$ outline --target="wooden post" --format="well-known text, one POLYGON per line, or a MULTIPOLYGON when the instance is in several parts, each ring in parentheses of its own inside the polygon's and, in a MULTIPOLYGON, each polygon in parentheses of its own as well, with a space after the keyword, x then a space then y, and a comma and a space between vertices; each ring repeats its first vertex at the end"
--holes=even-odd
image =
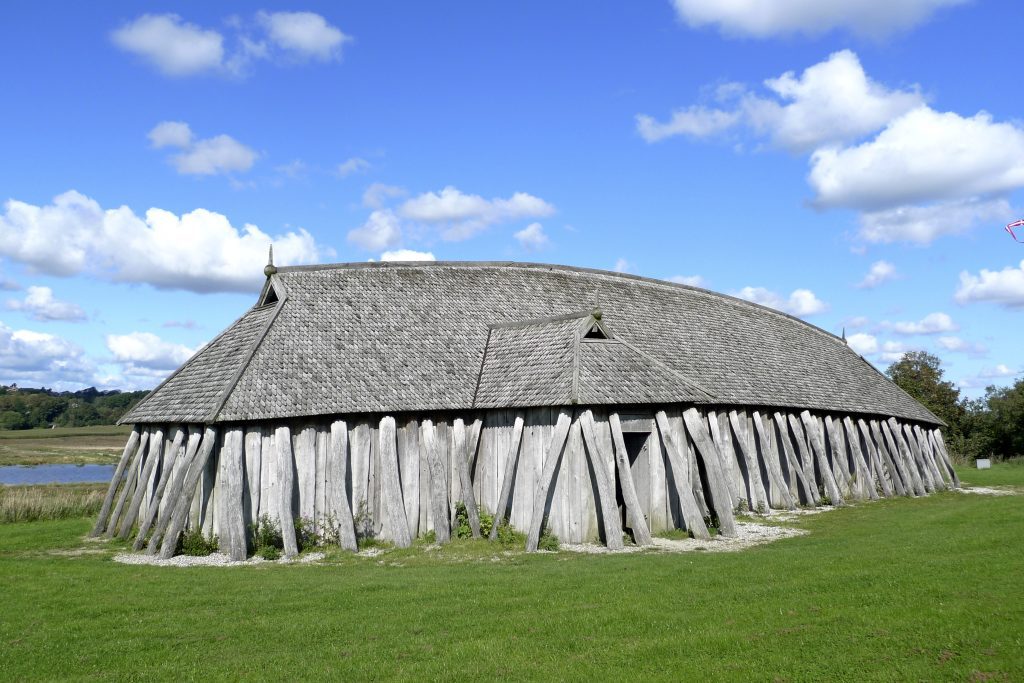
POLYGON ((595 432, 594 419, 591 410, 587 409, 581 413, 580 418, 586 448, 597 485, 599 501, 604 529, 606 546, 612 550, 623 549, 622 530, 620 524, 618 509, 615 498, 614 478, 609 483, 609 471, 607 465, 612 456, 601 448, 595 432))
POLYGON ((279 494, 279 516, 284 548, 284 557, 295 557, 298 553, 297 540, 295 532, 295 523, 292 505, 294 480, 294 458, 292 450, 292 440, 290 428, 286 425, 278 426, 275 432, 275 441, 277 453, 278 490, 279 494))
POLYGON ((831 499, 833 506, 844 506, 845 502, 836 482, 826 456, 823 444, 815 422, 809 411, 805 410, 800 413, 800 418, 806 430, 814 454, 818 464, 826 491, 831 499))
POLYGON ((428 418, 421 422, 422 441, 428 464, 428 468, 430 476, 431 506, 436 542, 441 543, 448 543, 452 537, 449 522, 449 510, 448 489, 445 463, 442 463, 438 452, 433 421, 428 418))
POLYGON ((944 440, 940 429, 937 427, 931 431, 929 437, 933 442, 933 447, 940 456, 944 464, 947 468, 954 482, 954 488, 958 489, 962 488, 961 483, 952 463, 944 442, 944 440))
POLYGON ((245 461, 245 490, 243 494, 244 508, 247 512, 245 519, 251 524, 258 524, 262 487, 262 448, 263 436, 261 426, 249 426, 245 431, 244 441, 245 461))
MULTIPOLYGON (((709 482, 713 505, 719 521, 719 534, 730 538, 736 535, 736 529, 733 509, 734 501, 731 500, 726 482, 719 452, 712 440, 706 424, 697 408, 689 408, 683 411, 682 416, 686 431, 696 446, 698 452, 704 463, 709 482)), ((760 487, 760 495, 764 495, 763 487, 760 487)), ((757 481, 760 482, 759 474, 757 481)))
POLYGON ((782 449, 786 455, 786 461, 789 465, 790 476, 795 476, 804 492, 804 499, 810 505, 821 505, 821 497, 818 493, 818 487, 813 477, 808 477, 802 461, 793 448, 793 440, 789 438, 789 426, 786 421, 786 416, 780 412, 774 414, 775 424, 779 431, 779 440, 782 444, 782 449))
POLYGON ((410 419, 398 431, 399 463, 402 491, 410 537, 415 539, 419 534, 419 517, 421 508, 420 499, 420 478, 422 457, 419 445, 419 425, 415 419, 410 419))
POLYGON ((897 439, 886 421, 880 421, 880 428, 886 443, 890 450, 897 466, 901 471, 905 484, 914 491, 915 495, 925 495, 926 491, 906 446, 897 439))
MULTIPOLYGON (((789 427, 792 431, 798 453, 793 457, 798 469, 803 472, 804 481, 811 494, 810 500, 816 506, 821 506, 822 500, 814 473, 814 469, 811 463, 811 455, 807 452, 808 448, 805 435, 800 420, 792 414, 787 414, 789 427)), ((783 426, 781 430, 788 440, 788 433, 783 426)))
POLYGON ((766 463, 772 486, 779 491, 779 495, 787 509, 793 510, 797 507, 790 492, 788 485, 783 476, 780 465, 778 450, 774 440, 770 439, 765 426, 766 415, 762 417, 756 409, 753 413, 753 421, 756 432, 761 444, 761 453, 766 463))
POLYGON ((147 548, 147 553, 151 555, 155 554, 171 520, 179 500, 182 496, 182 488, 188 472, 198 452, 203 433, 201 428, 189 426, 189 436, 185 452, 174 472, 171 480, 165 491, 165 498, 167 502, 162 512, 158 514, 156 525, 151 535, 147 548))
POLYGON ((656 422, 661 439, 664 444, 680 504, 681 513, 687 529, 694 538, 709 539, 710 534, 699 509, 691 487, 688 469, 681 453, 680 437, 672 430, 665 411, 658 411, 655 416, 656 422))
POLYGON ((104 537, 108 539, 112 539, 117 529, 117 524, 127 500, 134 489, 139 471, 139 464, 147 449, 151 431, 147 430, 142 433, 137 449, 125 472, 125 480, 120 492, 117 502, 106 526, 104 537))
MULTIPOLYGON (((854 485, 848 469, 848 458, 844 444, 835 430, 831 417, 825 414, 824 418, 818 420, 819 424, 824 427, 824 436, 832 453, 831 469, 835 477, 837 485, 842 494, 858 500, 862 500, 866 497, 858 487, 860 480, 858 477, 858 486, 854 485)), ((817 433, 822 434, 820 428, 817 433)))
MULTIPOLYGON (((461 499, 466 508, 473 538, 481 538, 478 506, 476 504, 472 479, 470 475, 469 462, 470 455, 469 451, 471 447, 475 449, 475 444, 470 445, 471 435, 467 435, 465 424, 462 418, 455 418, 453 422, 453 451, 452 456, 455 461, 455 468, 459 478, 461 499)), ((451 512, 451 521, 454 529, 455 515, 455 505, 451 512)))
POLYGON ((904 480, 903 476, 892 457, 876 420, 865 423, 863 420, 859 420, 861 427, 865 429, 865 424, 870 432, 870 438, 865 431, 866 437, 873 446, 883 470, 887 472, 893 487, 897 494, 903 496, 909 496, 914 495, 904 480))
POLYGON ((540 480, 536 486, 532 514, 526 542, 526 550, 532 552, 537 550, 540 536, 542 532, 548 493, 554 479, 568 435, 569 429, 572 422, 571 415, 563 408, 559 413, 555 427, 547 447, 540 480))
MULTIPOLYGON (((860 446, 860 438, 849 416, 843 416, 841 423, 838 418, 835 422, 837 429, 842 428, 845 432, 845 437, 855 461, 855 466, 862 480, 864 493, 872 500, 878 499, 872 472, 860 446)), ((887 497, 892 495, 887 481, 882 484, 883 491, 888 490, 887 497)), ((885 477, 880 477, 883 481, 885 477)))
POLYGON ((329 517, 333 519, 337 529, 340 548, 357 551, 357 543, 352 512, 348 498, 346 487, 349 451, 349 444, 347 424, 344 420, 336 420, 331 425, 330 439, 327 466, 328 475, 327 508, 329 517))
POLYGON ((497 506, 495 511, 493 524, 489 536, 490 540, 496 540, 499 527, 511 513, 509 509, 511 494, 515 479, 516 467, 518 461, 524 426, 524 419, 522 414, 517 412, 515 416, 511 441, 505 462, 505 468, 502 481, 502 485, 497 506))
POLYGON ((747 432, 744 418, 735 409, 728 412, 729 423, 740 447, 740 451, 745 463, 751 495, 751 509, 756 510, 762 506, 767 509, 769 505, 760 474, 760 470, 756 453, 752 453, 747 437, 747 432))
POLYGON ((162 466, 160 475, 156 489, 139 527, 133 546, 133 550, 137 551, 141 549, 145 541, 146 535, 157 515, 166 485, 171 476, 184 435, 184 429, 178 426, 174 431, 174 435, 169 453, 166 455, 165 462, 162 466))
POLYGON ((187 476, 184 481, 181 495, 177 499, 174 510, 162 539, 160 550, 160 557, 165 560, 173 556, 188 514, 196 487, 214 449, 217 439, 217 429, 212 426, 207 426, 203 435, 199 452, 189 468, 187 476))
MULTIPOLYGON (((928 460, 934 472, 933 476, 937 476, 937 482, 945 488, 952 488, 952 482, 951 478, 935 452, 925 433, 919 425, 913 425, 913 433, 923 454, 928 460)), ((912 429, 908 424, 908 430, 912 429)))
POLYGON ((410 547, 412 541, 409 530, 401 487, 397 449, 397 435, 394 417, 389 415, 381 419, 378 432, 380 452, 382 493, 385 513, 388 517, 393 543, 400 548, 410 547))
POLYGON ((888 423, 894 438, 900 446, 901 450, 905 452, 907 460, 918 474, 924 487, 927 492, 934 492, 937 488, 932 478, 932 473, 922 457, 920 450, 912 438, 907 438, 903 431, 903 425, 894 418, 889 418, 888 423))
POLYGON ((99 535, 105 530, 107 521, 115 494, 124 477, 126 467, 140 439, 140 430, 137 425, 131 433, 113 475, 96 523, 89 535, 94 538, 99 535))
POLYGON ((136 519, 154 468, 162 456, 164 432, 162 428, 157 428, 150 440, 149 454, 143 462, 142 471, 127 511, 121 521, 118 536, 121 540, 127 538, 136 519))
POLYGON ((609 421, 615 453, 615 459, 620 483, 627 512, 627 521, 633 532, 634 540, 638 546, 648 546, 654 543, 642 508, 637 494, 622 431, 620 418, 618 413, 614 412, 609 415, 609 421))
POLYGON ((222 552, 229 555, 232 561, 241 561, 246 559, 248 551, 243 509, 244 447, 244 433, 242 427, 232 427, 225 432, 218 462, 219 466, 218 499, 220 514, 220 547, 222 552))
POLYGON ((739 504, 740 499, 748 500, 747 491, 734 454, 728 430, 728 418, 726 413, 718 414, 713 410, 709 410, 707 416, 709 426, 712 438, 721 456, 730 498, 734 506, 739 504))

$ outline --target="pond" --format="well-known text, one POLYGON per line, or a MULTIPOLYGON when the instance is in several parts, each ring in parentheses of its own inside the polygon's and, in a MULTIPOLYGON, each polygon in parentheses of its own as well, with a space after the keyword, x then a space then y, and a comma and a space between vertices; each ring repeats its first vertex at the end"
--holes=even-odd
POLYGON ((23 485, 57 483, 102 483, 109 482, 113 475, 114 465, 107 465, 87 464, 83 465, 67 464, 53 464, 51 465, 21 466, 0 466, 0 484, 7 485, 23 485))

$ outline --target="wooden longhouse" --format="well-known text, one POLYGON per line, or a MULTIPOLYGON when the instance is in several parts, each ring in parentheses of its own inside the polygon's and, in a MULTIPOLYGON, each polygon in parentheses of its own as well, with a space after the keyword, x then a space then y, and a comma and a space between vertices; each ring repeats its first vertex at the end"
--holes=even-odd
POLYGON ((287 555, 296 552, 292 521, 300 517, 337 534, 343 546, 355 549, 357 532, 391 540, 401 547, 432 529, 440 543, 450 539, 456 502, 463 501, 478 535, 478 507, 527 534, 527 549, 534 549, 545 525, 564 542, 600 541, 615 549, 627 533, 637 544, 649 544, 652 534, 677 527, 704 538, 713 519, 724 536, 735 532, 734 511, 830 504, 900 495, 915 496, 959 485, 942 439, 941 421, 832 334, 775 310, 698 288, 622 274, 560 266, 511 263, 438 262, 266 267, 267 279, 256 305, 182 366, 121 420, 134 425, 93 533, 136 537, 136 547, 171 557, 183 528, 197 528, 218 537, 222 550, 239 560, 252 550, 249 525, 264 514, 282 523, 287 555))

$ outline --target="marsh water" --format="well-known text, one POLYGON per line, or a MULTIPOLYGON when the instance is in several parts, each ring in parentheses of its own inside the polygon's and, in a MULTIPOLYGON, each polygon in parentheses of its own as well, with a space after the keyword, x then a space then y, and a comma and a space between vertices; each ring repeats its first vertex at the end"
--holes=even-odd
POLYGON ((87 464, 83 465, 67 464, 50 464, 48 465, 22 466, 0 466, 0 484, 9 485, 43 484, 54 483, 97 483, 109 482, 112 477, 114 469, 114 465, 87 464))

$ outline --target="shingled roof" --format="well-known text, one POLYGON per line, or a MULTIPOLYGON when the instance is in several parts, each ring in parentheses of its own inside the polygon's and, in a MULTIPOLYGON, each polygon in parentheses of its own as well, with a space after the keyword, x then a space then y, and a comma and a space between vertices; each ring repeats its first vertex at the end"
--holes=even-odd
POLYGON ((623 274, 561 266, 513 263, 438 262, 434 263, 370 263, 283 267, 271 275, 257 305, 216 338, 123 418, 127 423, 238 421, 363 412, 388 412, 568 404, 692 403, 799 408, 892 416, 939 424, 939 420, 832 334, 780 312, 707 290, 623 274), (597 320, 579 310, 601 308, 600 325, 610 339, 586 339, 583 329, 597 320))

